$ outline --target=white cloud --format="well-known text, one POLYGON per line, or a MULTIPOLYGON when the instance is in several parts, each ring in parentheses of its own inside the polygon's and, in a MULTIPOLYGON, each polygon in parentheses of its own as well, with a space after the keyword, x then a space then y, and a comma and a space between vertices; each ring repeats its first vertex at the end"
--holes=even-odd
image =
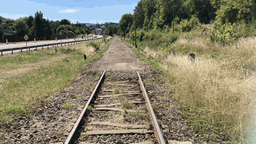
POLYGON ((0 13, 1 16, 5 18, 15 19, 15 20, 19 18, 29 16, 28 14, 14 14, 4 13, 0 13))
POLYGON ((76 13, 77 11, 81 11, 79 10, 72 9, 69 9, 65 10, 57 11, 60 13, 76 13))

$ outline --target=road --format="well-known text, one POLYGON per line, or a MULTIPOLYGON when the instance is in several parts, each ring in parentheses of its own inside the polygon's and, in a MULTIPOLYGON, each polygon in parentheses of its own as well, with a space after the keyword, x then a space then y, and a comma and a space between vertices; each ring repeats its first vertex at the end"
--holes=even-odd
MULTIPOLYGON (((70 38, 72 39, 65 39, 54 41, 56 40, 50 41, 45 41, 33 42, 29 42, 28 41, 27 46, 33 46, 46 44, 50 44, 64 42, 69 42, 74 41, 74 39, 75 38, 70 38)), ((0 45, 0 49, 6 49, 15 48, 24 47, 26 46, 26 42, 21 42, 23 43, 11 44, 4 44, 0 45)), ((9 52, 3 52, 3 54, 7 54, 12 52, 11 51, 7 51, 9 52)), ((82 39, 82 38, 76 38, 75 40, 83 40, 82 39)), ((16 52, 20 52, 20 50, 17 50, 13 51, 14 53, 16 52)), ((103 37, 99 35, 98 37, 97 35, 97 38, 101 38, 103 37)), ((37 49, 35 48, 31 48, 30 50, 37 49)), ((26 51, 26 49, 21 50, 24 51, 26 51)), ((46 45, 45 47, 41 47, 43 48, 47 47, 46 45)), ((89 38, 87 39, 91 39, 93 38, 89 38)), ((94 39, 96 39, 95 37, 94 39)))

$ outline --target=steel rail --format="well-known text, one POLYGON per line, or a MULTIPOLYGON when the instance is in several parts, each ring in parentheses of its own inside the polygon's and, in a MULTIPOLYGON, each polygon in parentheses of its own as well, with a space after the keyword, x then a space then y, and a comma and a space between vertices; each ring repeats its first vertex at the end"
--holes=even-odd
POLYGON ((161 130, 156 119, 154 112, 150 103, 150 101, 147 94, 144 86, 138 71, 137 70, 137 74, 139 78, 140 87, 142 91, 144 99, 146 100, 146 104, 147 108, 150 113, 151 120, 153 121, 154 131, 154 133, 159 144, 166 144, 166 142, 163 137, 161 130))
POLYGON ((78 126, 80 123, 87 109, 87 108, 89 105, 91 101, 94 96, 94 95, 96 92, 104 76, 106 71, 104 71, 96 86, 89 99, 87 102, 87 103, 79 117, 77 121, 73 127, 68 137, 65 142, 65 144, 69 144, 70 143, 72 138, 76 131, 78 126))

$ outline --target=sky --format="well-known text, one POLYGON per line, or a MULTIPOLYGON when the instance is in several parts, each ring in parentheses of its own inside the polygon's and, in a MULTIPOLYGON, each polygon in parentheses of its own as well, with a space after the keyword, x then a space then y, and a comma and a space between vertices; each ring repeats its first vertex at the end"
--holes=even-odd
POLYGON ((56 21, 56 20, 67 19, 74 23, 78 22, 81 23, 98 23, 113 22, 118 23, 121 18, 123 14, 129 13, 133 13, 133 11, 140 0, 0 0, 0 16, 7 18, 13 19, 15 20, 21 17, 27 17, 31 15, 34 16, 36 11, 42 11, 44 18, 56 21))

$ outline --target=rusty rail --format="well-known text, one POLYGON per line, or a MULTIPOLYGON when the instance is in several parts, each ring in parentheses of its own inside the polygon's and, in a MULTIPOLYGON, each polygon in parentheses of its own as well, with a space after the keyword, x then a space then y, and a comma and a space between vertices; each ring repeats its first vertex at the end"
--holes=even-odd
POLYGON ((106 71, 104 71, 96 86, 89 99, 87 102, 87 103, 79 117, 77 121, 73 127, 68 137, 65 142, 65 144, 70 144, 71 140, 72 140, 73 136, 75 133, 85 113, 87 109, 87 108, 91 102, 91 101, 95 94, 104 76, 106 71))
POLYGON ((152 125, 154 126, 154 133, 157 140, 159 144, 166 144, 165 140, 164 139, 160 128, 156 119, 154 112, 150 103, 150 101, 147 94, 144 86, 138 71, 137 70, 137 74, 139 78, 140 87, 142 91, 144 99, 145 99, 147 108, 150 113, 150 117, 152 121, 152 125))

